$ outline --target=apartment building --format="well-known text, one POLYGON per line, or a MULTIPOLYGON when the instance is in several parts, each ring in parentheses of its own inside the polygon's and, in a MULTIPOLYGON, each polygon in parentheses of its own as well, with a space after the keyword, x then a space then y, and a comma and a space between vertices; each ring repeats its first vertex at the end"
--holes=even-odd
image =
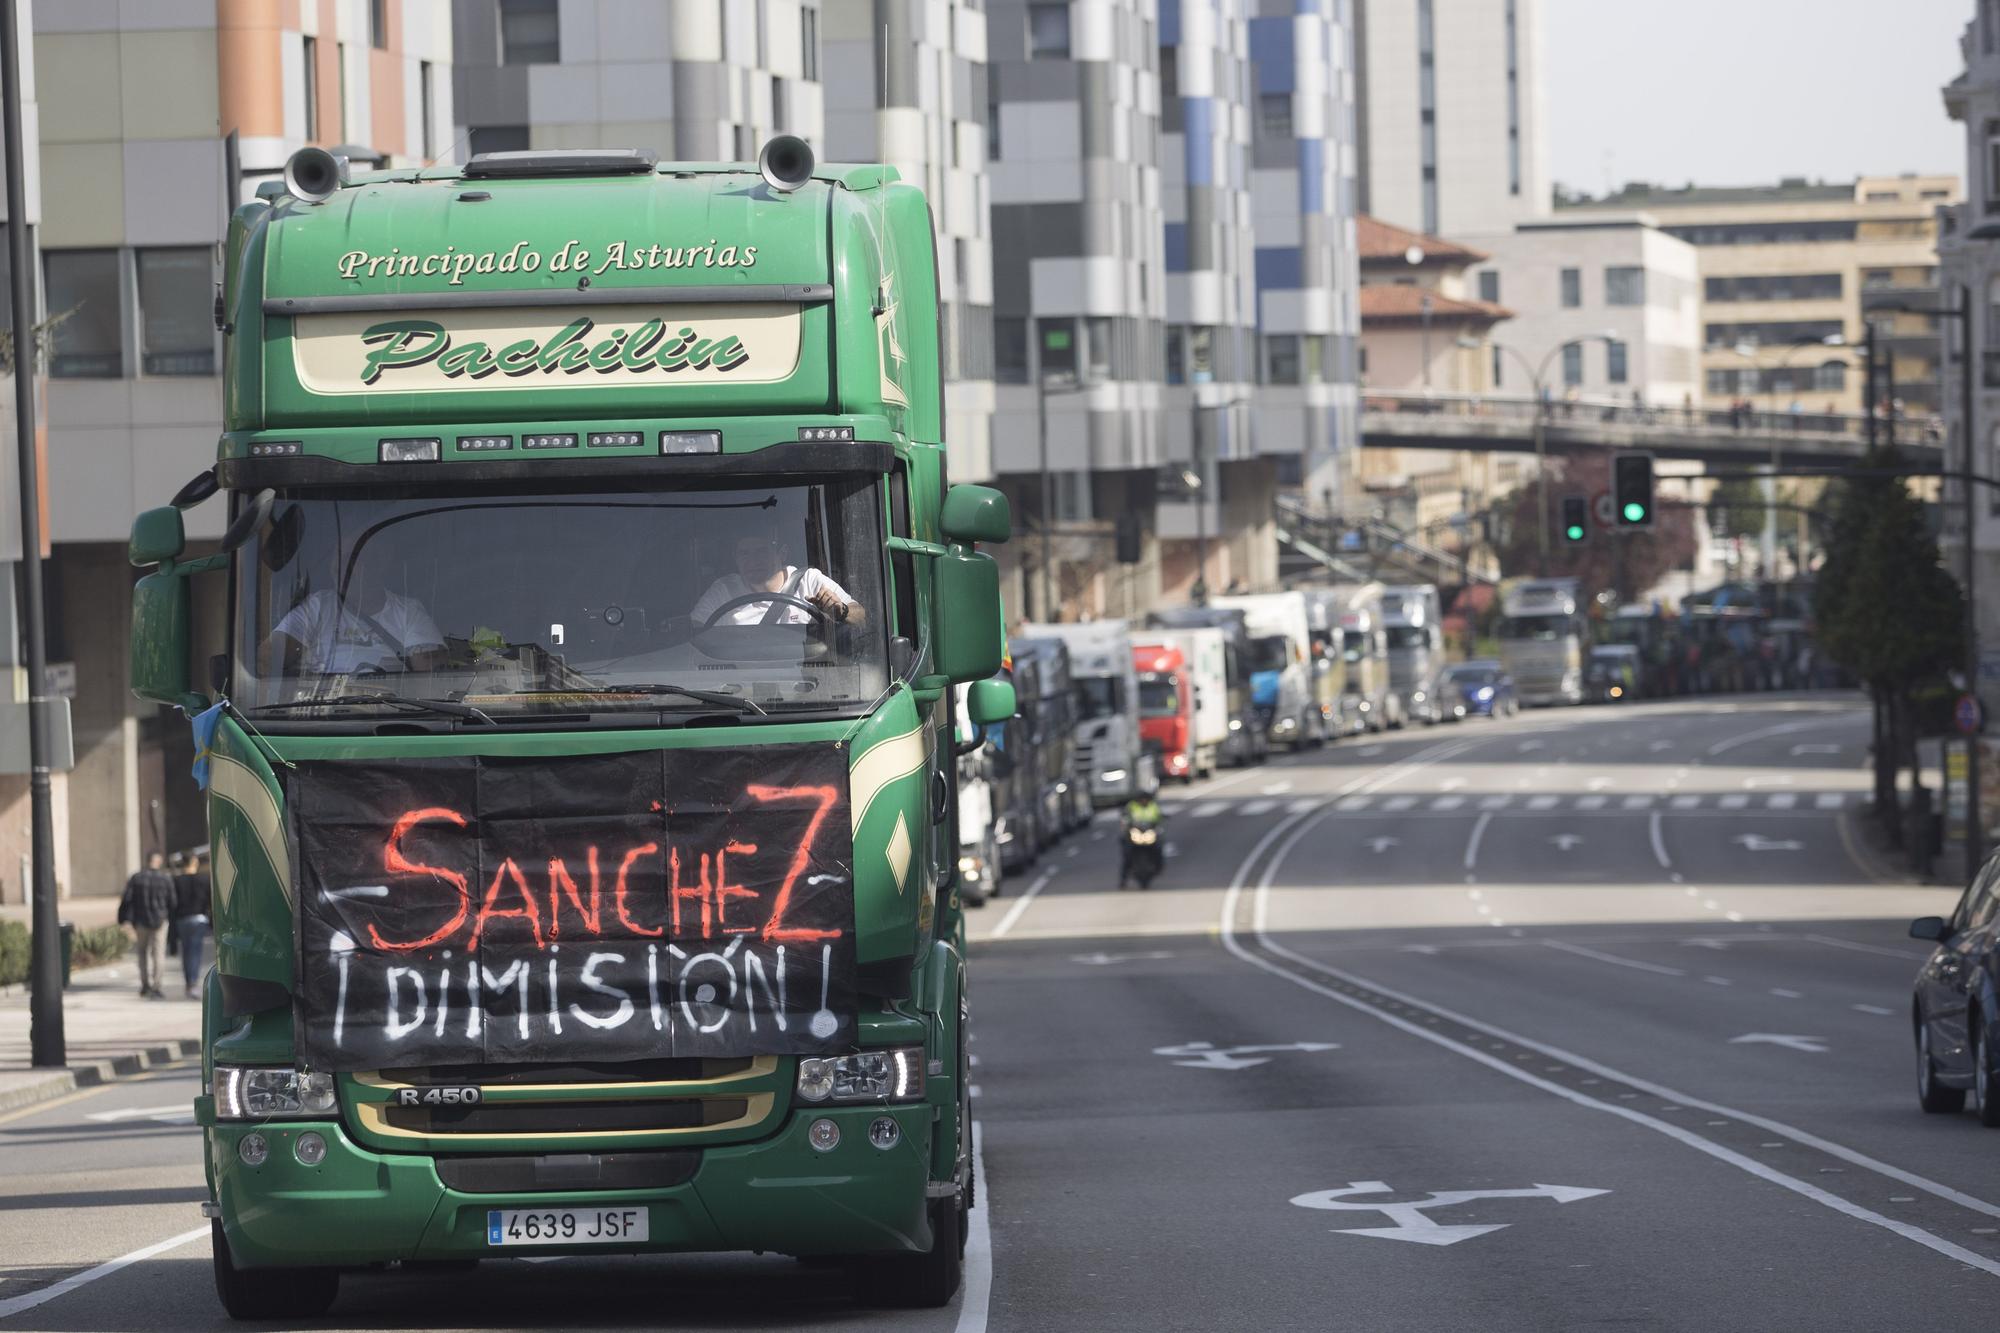
POLYGON ((1711 406, 1746 399, 1764 410, 1785 410, 1794 402, 1812 410, 1860 411, 1863 397, 1860 344, 1869 323, 1907 415, 1928 415, 1940 407, 1939 330, 1935 317, 1894 308, 1926 309, 1936 302, 1938 210, 1961 199, 1956 177, 1903 175, 1828 184, 1789 179, 1774 186, 1666 188, 1635 183, 1604 199, 1558 199, 1558 216, 1565 219, 1642 211, 1663 231, 1695 247, 1701 281, 1702 373, 1700 394, 1711 406))
MULTIPOLYGON (((146 848, 191 846, 206 837, 196 795, 184 776, 190 751, 184 719, 132 700, 126 688, 128 563, 124 552, 131 520, 212 462, 221 415, 220 340, 212 319, 216 253, 231 208, 304 143, 347 146, 388 166, 421 165, 451 144, 451 14, 441 0, 293 0, 153 0, 145 4, 39 4, 33 7, 32 52, 39 107, 25 124, 38 132, 42 310, 55 321, 45 398, 51 552, 49 658, 74 664, 73 729, 77 763, 67 782, 67 842, 57 874, 71 893, 116 893, 146 848), (228 180, 224 135, 238 134, 242 178, 228 180)), ((188 512, 190 536, 211 539, 224 527, 220 502, 188 512)), ((219 578, 198 585, 205 615, 220 616, 226 589, 219 578)), ((0 865, 7 895, 18 888, 0 865)))
POLYGON ((1360 211, 1414 231, 1454 237, 1494 233, 1549 211, 1548 125, 1541 50, 1542 0, 1351 0, 1360 78, 1357 92, 1360 211))

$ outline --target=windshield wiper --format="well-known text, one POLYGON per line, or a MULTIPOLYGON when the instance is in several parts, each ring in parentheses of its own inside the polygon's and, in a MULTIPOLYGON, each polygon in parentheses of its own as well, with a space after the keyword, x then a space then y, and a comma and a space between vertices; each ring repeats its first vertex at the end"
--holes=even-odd
POLYGON ((251 715, 261 715, 304 708, 328 706, 383 705, 413 711, 426 711, 478 721, 490 726, 494 724, 491 717, 476 707, 455 700, 411 697, 397 695, 337 694, 286 701, 277 701, 255 706, 246 711, 251 715))
POLYGON ((676 695, 719 706, 734 708, 738 711, 766 715, 764 709, 750 699, 718 692, 671 684, 650 682, 641 684, 596 686, 578 690, 542 691, 531 692, 537 694, 638 695, 676 695))

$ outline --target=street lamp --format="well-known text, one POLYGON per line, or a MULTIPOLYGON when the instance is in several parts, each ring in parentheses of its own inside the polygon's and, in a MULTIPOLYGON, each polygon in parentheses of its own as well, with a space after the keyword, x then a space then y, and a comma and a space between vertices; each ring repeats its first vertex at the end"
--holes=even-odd
POLYGON ((1194 581, 1190 588, 1190 599, 1196 605, 1205 605, 1208 593, 1206 578, 1208 551, 1205 502, 1200 492, 1205 482, 1205 470, 1202 449, 1201 413, 1205 410, 1223 411, 1252 401, 1249 396, 1240 396, 1215 403, 1204 404, 1199 400, 1198 389, 1192 403, 1191 436, 1190 445, 1192 469, 1183 471, 1183 479, 1193 497, 1196 510, 1197 538, 1197 568, 1194 581))
POLYGON ((1581 335, 1557 344, 1546 353, 1539 364, 1529 362, 1527 357, 1509 344, 1495 343, 1518 361, 1530 374, 1536 405, 1533 421, 1533 441, 1537 460, 1538 520, 1536 525, 1538 542, 1538 575, 1545 578, 1548 573, 1548 535, 1549 513, 1545 429, 1549 403, 1544 379, 1551 361, 1567 347, 1597 340, 1609 344, 1618 341, 1614 330, 1600 333, 1581 335))

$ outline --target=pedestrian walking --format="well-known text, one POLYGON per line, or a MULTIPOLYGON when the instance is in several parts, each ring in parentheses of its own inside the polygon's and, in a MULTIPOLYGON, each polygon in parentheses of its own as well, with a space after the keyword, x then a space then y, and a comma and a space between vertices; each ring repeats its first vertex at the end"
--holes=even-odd
POLYGON ((117 915, 118 923, 131 926, 134 932, 141 996, 148 998, 165 999, 161 986, 166 928, 176 906, 175 882, 165 869, 162 853, 155 852, 148 855, 146 867, 134 873, 127 881, 117 915))
POLYGON ((210 877, 199 854, 191 854, 184 871, 174 877, 175 902, 174 911, 174 927, 180 954, 186 997, 199 1000, 207 942, 210 932, 210 877))

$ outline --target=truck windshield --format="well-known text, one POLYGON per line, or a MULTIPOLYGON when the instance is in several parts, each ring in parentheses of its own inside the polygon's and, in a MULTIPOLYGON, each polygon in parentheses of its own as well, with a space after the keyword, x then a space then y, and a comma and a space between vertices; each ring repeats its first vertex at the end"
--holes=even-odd
POLYGON ((494 719, 623 709, 711 711, 724 704, 745 714, 864 709, 887 686, 882 533, 877 483, 867 478, 751 484, 740 478, 697 489, 521 486, 478 490, 414 487, 393 493, 314 487, 281 494, 262 534, 237 554, 235 704, 251 715, 326 717, 314 701, 338 699, 340 710, 411 715, 409 700, 459 701, 494 719))
POLYGON ((1342 655, 1344 662, 1355 663, 1361 662, 1369 649, 1369 632, 1358 630, 1347 630, 1342 633, 1342 655))
POLYGON ((1145 718, 1172 717, 1178 715, 1180 708, 1178 678, 1171 674, 1149 674, 1141 674, 1139 681, 1140 715, 1145 718))
POLYGON ((1289 641, 1281 634, 1251 639, 1249 652, 1250 668, 1253 672, 1281 671, 1289 664, 1289 641))
POLYGON ((1388 644, 1391 649, 1408 649, 1428 647, 1427 631, 1423 628, 1418 626, 1392 626, 1387 627, 1388 644))
POLYGON ((1116 677, 1075 677, 1073 681, 1073 688, 1078 705, 1078 721, 1085 721, 1101 717, 1116 716, 1124 712, 1123 682, 1116 677))
POLYGON ((1569 635, 1571 631, 1570 617, 1558 614, 1516 616, 1505 619, 1502 624, 1500 637, 1504 639, 1540 641, 1548 642, 1569 635))

